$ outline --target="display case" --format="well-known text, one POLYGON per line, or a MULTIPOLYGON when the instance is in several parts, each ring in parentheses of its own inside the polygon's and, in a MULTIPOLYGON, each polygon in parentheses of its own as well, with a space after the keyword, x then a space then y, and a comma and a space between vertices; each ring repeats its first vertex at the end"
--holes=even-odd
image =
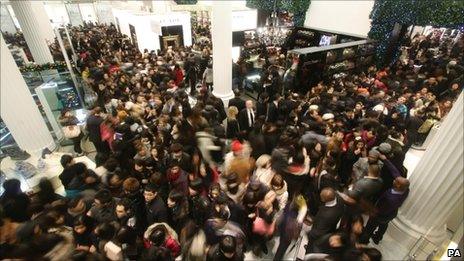
POLYGON ((69 109, 78 119, 80 124, 84 124, 88 112, 85 110, 83 101, 79 91, 70 80, 65 77, 63 78, 55 78, 35 88, 35 92, 41 104, 47 119, 52 128, 54 133, 58 140, 62 140, 63 136, 60 125, 58 122, 62 109, 69 109))
POLYGON ((298 61, 297 78, 298 86, 305 86, 305 88, 316 85, 320 81, 327 81, 331 79, 346 76, 350 71, 359 72, 364 70, 373 63, 374 59, 376 42, 372 40, 362 40, 325 46, 320 46, 290 50, 289 53, 298 56, 298 61))

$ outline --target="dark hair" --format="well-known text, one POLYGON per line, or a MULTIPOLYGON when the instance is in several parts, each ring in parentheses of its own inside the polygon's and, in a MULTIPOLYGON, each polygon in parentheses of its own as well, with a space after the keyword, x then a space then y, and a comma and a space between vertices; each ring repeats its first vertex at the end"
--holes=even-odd
POLYGON ((65 168, 73 159, 74 158, 70 155, 65 154, 65 155, 62 156, 60 160, 60 162, 63 168, 65 168))
POLYGON ((374 261, 381 261, 382 259, 382 254, 378 249, 374 248, 363 248, 363 250, 362 250, 369 258, 369 260, 374 261))
POLYGON ((21 184, 19 180, 14 178, 13 179, 9 179, 4 182, 3 185, 4 191, 5 189, 4 195, 11 196, 15 196, 21 193, 21 189, 20 186, 21 184))
POLYGON ((235 253, 236 251, 237 244, 235 238, 229 235, 227 235, 223 237, 220 242, 219 245, 220 250, 224 253, 235 253))
POLYGON ((159 191, 159 187, 158 185, 151 182, 150 182, 145 186, 144 190, 149 192, 153 192, 155 193, 159 191))
POLYGON ((87 214, 81 214, 83 215, 79 215, 74 219, 73 224, 74 227, 82 225, 86 227, 89 230, 91 230, 93 226, 92 221, 93 220, 86 215, 87 214))
POLYGON ((101 204, 104 204, 109 202, 113 199, 112 198, 110 191, 106 189, 100 189, 95 195, 95 199, 100 201, 101 204))
POLYGON ((169 194, 169 199, 170 199, 175 202, 178 203, 184 198, 184 195, 181 193, 175 190, 172 190, 169 194))
POLYGON ((83 199, 81 195, 77 195, 76 197, 72 198, 68 201, 68 205, 67 203, 68 208, 74 208, 78 205, 79 201, 81 201, 83 199))
POLYGON ((53 185, 49 179, 45 178, 41 178, 38 185, 40 189, 37 195, 41 202, 45 204, 50 203, 55 200, 55 190, 53 187, 53 185))
POLYGON ((164 247, 160 247, 152 246, 148 251, 146 254, 144 254, 141 260, 144 261, 172 261, 173 259, 171 253, 168 249, 164 247))
POLYGON ((157 226, 153 228, 152 232, 149 237, 150 242, 154 245, 157 246, 161 246, 164 244, 166 237, 167 231, 165 226, 163 225, 157 225, 157 226))
POLYGON ((104 164, 105 169, 106 169, 110 172, 114 172, 118 166, 119 164, 119 163, 115 158, 111 157, 109 158, 108 158, 104 164))
POLYGON ((97 233, 98 237, 102 240, 110 240, 115 236, 116 230, 114 226, 110 223, 102 223, 97 226, 97 233))

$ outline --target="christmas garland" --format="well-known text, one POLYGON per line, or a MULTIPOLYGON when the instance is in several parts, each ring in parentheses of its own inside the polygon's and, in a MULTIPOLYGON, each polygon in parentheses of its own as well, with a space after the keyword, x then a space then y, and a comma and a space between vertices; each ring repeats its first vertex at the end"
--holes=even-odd
MULTIPOLYGON (((292 13, 294 16, 294 26, 303 26, 305 19, 306 13, 310 4, 310 0, 277 0, 276 7, 277 11, 286 11, 292 13)), ((250 8, 259 9, 269 11, 274 11, 274 0, 247 0, 246 6, 250 8)))
POLYGON ((66 63, 64 62, 56 62, 56 63, 36 64, 31 64, 24 66, 20 67, 20 71, 23 73, 28 72, 38 72, 46 70, 57 70, 66 69, 67 67, 66 63))
MULTIPOLYGON (((396 23, 404 25, 428 26, 454 28, 463 28, 464 24, 464 0, 439 0, 435 1, 417 0, 376 0, 372 11, 369 17, 372 19, 371 28, 368 34, 369 38, 377 40, 378 43, 376 53, 376 57, 379 65, 385 65, 385 57, 389 43, 389 39, 392 35, 393 29, 396 23)), ((399 43, 395 48, 393 59, 397 57, 400 45, 399 43)))
POLYGON ((197 0, 174 0, 175 3, 179 5, 193 5, 197 4, 197 0))

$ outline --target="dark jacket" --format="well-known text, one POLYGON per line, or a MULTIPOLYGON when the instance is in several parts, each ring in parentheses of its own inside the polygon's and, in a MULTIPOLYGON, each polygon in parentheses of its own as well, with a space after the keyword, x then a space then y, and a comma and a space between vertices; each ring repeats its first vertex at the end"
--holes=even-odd
MULTIPOLYGON (((238 119, 240 128, 243 132, 244 130, 248 131, 254 126, 251 126, 249 124, 249 118, 247 109, 243 109, 239 112, 238 119)), ((255 111, 254 114, 254 119, 253 123, 256 121, 257 117, 257 115, 255 111)))
POLYGON ((239 112, 243 109, 245 108, 245 101, 242 99, 238 97, 236 97, 229 100, 228 107, 235 106, 238 110, 239 112))
POLYGON ((309 237, 314 240, 319 238, 324 235, 328 233, 335 232, 338 223, 344 213, 345 207, 343 200, 337 196, 336 199, 336 204, 333 206, 328 206, 324 205, 319 207, 319 209, 314 219, 311 231, 309 233, 309 237))
POLYGON ((96 143, 101 142, 100 126, 101 124, 104 120, 102 117, 93 115, 90 115, 87 120, 86 123, 87 128, 89 135, 89 140, 92 142, 96 143))
POLYGON ((154 223, 168 222, 168 213, 166 205, 163 201, 159 196, 156 196, 151 202, 147 203, 146 208, 146 212, 147 218, 146 218, 148 226, 154 223))

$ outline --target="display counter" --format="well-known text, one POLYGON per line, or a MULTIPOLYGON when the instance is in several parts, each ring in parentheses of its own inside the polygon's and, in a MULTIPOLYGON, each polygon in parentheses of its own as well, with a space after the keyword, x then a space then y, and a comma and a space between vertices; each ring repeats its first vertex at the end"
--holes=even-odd
MULTIPOLYGON (((34 193, 38 191, 38 186, 40 179, 45 178, 49 179, 52 183, 57 193, 64 195, 64 189, 58 176, 60 175, 63 170, 60 161, 61 157, 67 153, 54 152, 54 153, 45 156, 45 159, 41 159, 41 156, 33 155, 26 160, 22 161, 17 161, 13 160, 8 156, 1 161, 0 168, 4 176, 0 178, 2 181, 15 178, 21 181, 21 191, 34 193), (31 170, 37 173, 31 176, 20 171, 17 167, 17 162, 29 163, 24 165, 32 165, 31 170)), ((89 169, 94 170, 96 166, 95 163, 86 156, 73 158, 75 161, 84 163, 89 169)), ((3 194, 3 187, 0 187, 0 194, 3 194)))

